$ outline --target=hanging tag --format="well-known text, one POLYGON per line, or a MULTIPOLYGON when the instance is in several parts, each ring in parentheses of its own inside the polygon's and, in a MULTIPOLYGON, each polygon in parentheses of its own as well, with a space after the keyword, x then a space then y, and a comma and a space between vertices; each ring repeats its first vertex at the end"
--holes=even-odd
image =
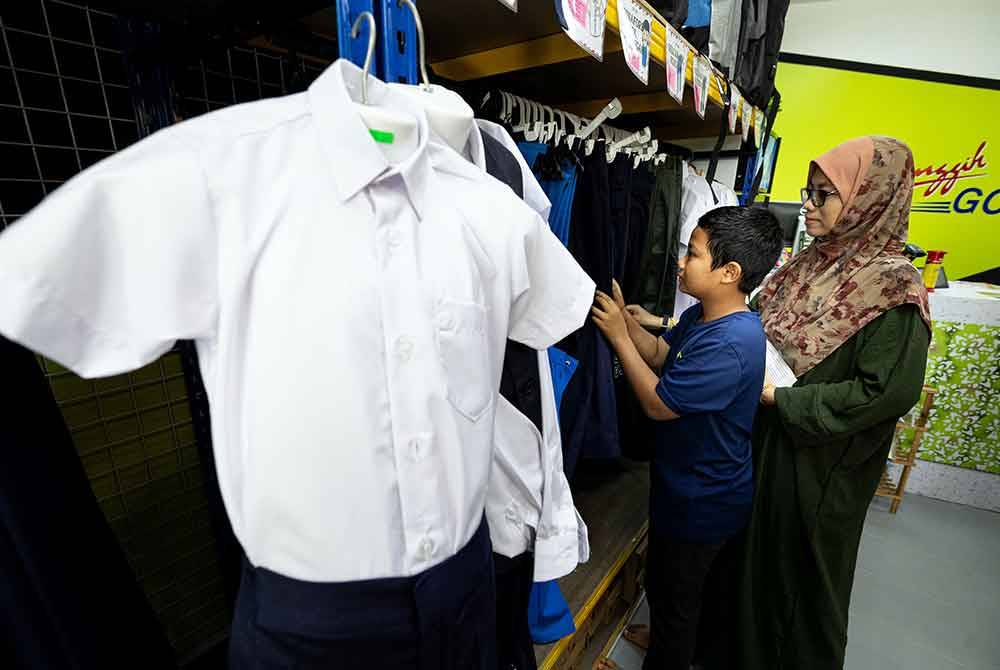
POLYGON ((649 50, 651 34, 652 16, 643 6, 634 0, 618 0, 619 32, 625 60, 633 74, 643 83, 648 85, 649 50))
POLYGON ((763 134, 764 130, 765 118, 764 112, 760 109, 754 108, 754 127, 755 143, 758 148, 762 147, 763 134))
POLYGON ((607 4, 608 0, 560 0, 562 12, 561 21, 563 29, 570 38, 599 61, 603 61, 603 46, 607 4))
POLYGON ((729 117, 728 121, 730 134, 736 134, 737 121, 742 103, 742 95, 736 86, 732 84, 730 85, 731 101, 729 109, 729 117))
POLYGON ((704 119, 706 113, 710 84, 711 66, 707 58, 703 56, 696 56, 693 65, 693 82, 695 110, 699 117, 704 119))
POLYGON ((690 50, 687 44, 683 39, 671 26, 666 25, 666 72, 668 93, 679 103, 683 103, 683 97, 685 84, 687 64, 690 50))
POLYGON ((394 144, 394 133, 385 131, 370 129, 369 131, 371 136, 377 143, 390 144, 394 144))
POLYGON ((518 10, 518 0, 497 0, 502 4, 510 10, 516 14, 518 10))
POLYGON ((741 118, 742 128, 742 139, 745 143, 748 140, 750 131, 753 121, 753 106, 744 98, 742 101, 742 114, 741 118))

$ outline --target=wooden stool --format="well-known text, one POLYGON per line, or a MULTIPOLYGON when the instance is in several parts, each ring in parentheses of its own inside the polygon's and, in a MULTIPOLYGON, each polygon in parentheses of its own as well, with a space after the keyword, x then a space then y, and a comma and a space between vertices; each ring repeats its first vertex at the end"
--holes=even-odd
POLYGON ((900 506, 910 471, 914 467, 917 453, 925 432, 930 412, 933 406, 936 389, 924 385, 923 390, 924 398, 920 414, 913 425, 901 421, 897 423, 892 447, 889 460, 884 469, 880 483, 876 492, 877 496, 887 497, 891 499, 890 513, 896 514, 900 506), (904 431, 912 431, 913 436, 911 444, 905 451, 899 447, 901 442, 900 438, 904 431), (889 463, 903 466, 898 478, 894 483, 889 473, 889 463))

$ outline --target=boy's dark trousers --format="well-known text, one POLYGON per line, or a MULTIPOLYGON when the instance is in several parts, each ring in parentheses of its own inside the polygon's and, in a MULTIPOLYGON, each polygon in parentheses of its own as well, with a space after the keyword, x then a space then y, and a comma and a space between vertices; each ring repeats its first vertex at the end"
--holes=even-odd
POLYGON ((650 612, 650 645, 642 670, 688 670, 694 662, 709 669, 728 667, 728 655, 732 638, 732 616, 738 566, 738 538, 715 544, 700 544, 680 542, 651 534, 645 572, 645 589, 650 612))

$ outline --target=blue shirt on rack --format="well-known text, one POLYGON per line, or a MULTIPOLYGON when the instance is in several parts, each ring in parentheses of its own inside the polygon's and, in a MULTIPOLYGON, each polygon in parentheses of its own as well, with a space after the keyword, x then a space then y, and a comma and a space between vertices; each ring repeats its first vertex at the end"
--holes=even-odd
POLYGON ((748 521, 753 493, 751 453, 751 432, 764 380, 766 339, 757 313, 739 312, 708 322, 702 322, 703 311, 700 303, 686 310, 665 338, 670 348, 656 392, 664 403, 681 418, 658 423, 651 475, 651 531, 678 541, 710 544, 720 542, 742 531, 748 521))

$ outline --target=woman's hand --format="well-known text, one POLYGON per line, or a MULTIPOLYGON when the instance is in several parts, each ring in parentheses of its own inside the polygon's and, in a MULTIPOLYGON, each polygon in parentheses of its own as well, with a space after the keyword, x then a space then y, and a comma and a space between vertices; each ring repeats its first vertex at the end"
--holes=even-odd
POLYGON ((592 320, 615 348, 630 340, 624 314, 613 298, 598 290, 592 310, 592 320))
POLYGON ((760 404, 767 406, 775 406, 775 386, 772 384, 765 384, 762 391, 760 399, 760 404))

